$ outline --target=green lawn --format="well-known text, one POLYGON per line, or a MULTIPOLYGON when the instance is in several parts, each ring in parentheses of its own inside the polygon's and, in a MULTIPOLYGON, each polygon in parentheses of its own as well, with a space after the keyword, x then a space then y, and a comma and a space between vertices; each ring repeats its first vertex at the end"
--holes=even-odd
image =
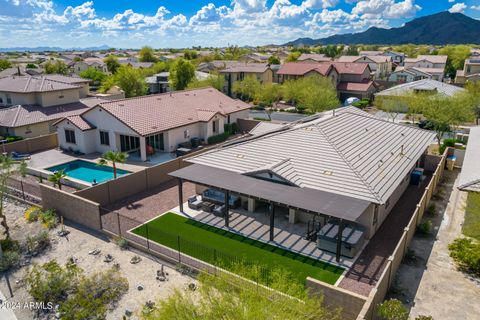
POLYGON ((480 193, 474 192, 469 192, 468 194, 466 211, 465 216, 465 220, 462 229, 463 233, 467 236, 472 237, 480 241, 480 193))
MULTIPOLYGON (((216 264, 228 269, 231 262, 231 257, 237 257, 243 261, 248 261, 263 266, 267 271, 271 268, 280 266, 291 272, 292 276, 303 285, 307 276, 311 277, 333 285, 343 272, 343 268, 339 267, 286 250, 207 225, 194 220, 185 218, 173 213, 167 213, 154 220, 148 222, 148 231, 150 240, 177 250, 178 246, 178 236, 181 236, 180 251, 184 253, 207 262, 216 264)), ((133 230, 135 234, 146 237, 147 228, 143 225, 133 230)))

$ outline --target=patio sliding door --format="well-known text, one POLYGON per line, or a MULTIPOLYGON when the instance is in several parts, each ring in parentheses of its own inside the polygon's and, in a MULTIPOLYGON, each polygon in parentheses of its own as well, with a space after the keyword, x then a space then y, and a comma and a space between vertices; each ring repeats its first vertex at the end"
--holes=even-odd
POLYGON ((146 144, 153 147, 155 150, 159 150, 164 151, 164 134, 162 133, 158 134, 146 137, 146 144))
POLYGON ((140 147, 140 141, 139 137, 130 136, 126 135, 120 135, 120 141, 121 151, 124 152, 128 152, 138 150, 140 147))

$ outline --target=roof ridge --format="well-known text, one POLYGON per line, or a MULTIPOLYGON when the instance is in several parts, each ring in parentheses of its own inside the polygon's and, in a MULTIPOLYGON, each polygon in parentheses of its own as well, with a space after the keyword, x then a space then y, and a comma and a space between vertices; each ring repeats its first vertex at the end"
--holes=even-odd
MULTIPOLYGON (((325 139, 348 166, 373 195, 378 202, 381 203, 381 198, 376 190, 373 189, 373 188, 364 178, 357 170, 357 169, 353 167, 351 163, 347 160, 345 156, 336 146, 331 140, 321 127, 320 127, 316 125, 315 126, 319 132, 323 135, 325 139)), ((345 113, 349 113, 355 115, 357 115, 356 114, 348 112, 345 113)), ((333 117, 329 119, 332 119, 336 117, 333 117)))
POLYGON ((27 92, 27 89, 29 85, 32 78, 33 77, 28 77, 27 82, 23 90, 23 92, 27 92))
POLYGON ((15 126, 16 122, 17 122, 21 107, 21 105, 17 105, 16 108, 16 112, 14 118, 12 122, 12 126, 15 126))

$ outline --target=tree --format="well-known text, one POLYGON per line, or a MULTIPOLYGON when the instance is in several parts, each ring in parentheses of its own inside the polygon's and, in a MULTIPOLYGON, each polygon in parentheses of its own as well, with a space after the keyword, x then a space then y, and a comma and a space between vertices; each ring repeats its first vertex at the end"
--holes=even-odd
POLYGON ((112 86, 116 85, 122 89, 125 93, 126 97, 131 97, 143 95, 147 92, 147 86, 143 75, 141 70, 132 67, 127 65, 121 65, 117 70, 115 74, 105 79, 102 84, 101 91, 104 92, 108 91, 112 86))
POLYGON ((106 75, 102 72, 92 67, 90 67, 80 73, 80 77, 87 79, 89 79, 95 82, 102 82, 106 77, 106 75))
POLYGON ((117 171, 116 164, 119 163, 124 163, 128 157, 128 154, 124 152, 112 151, 108 151, 103 154, 102 154, 101 158, 98 162, 98 165, 104 166, 106 165, 110 162, 112 165, 114 178, 117 178, 117 171))
POLYGON ((475 114, 476 120, 476 124, 478 125, 479 124, 480 114, 480 81, 476 81, 474 82, 467 82, 465 86, 467 99, 469 104, 472 108, 475 114))
POLYGON ((9 191, 8 188, 8 182, 12 176, 20 173, 24 177, 26 173, 27 165, 25 161, 21 161, 20 163, 16 163, 11 157, 1 154, 0 157, 0 217, 1 221, 0 223, 4 229, 3 235, 5 235, 6 239, 10 239, 10 235, 9 228, 4 210, 4 202, 7 195, 9 191))
POLYGON ((195 68, 193 64, 185 59, 179 58, 173 64, 170 69, 170 74, 169 78, 172 87, 176 90, 184 90, 188 85, 195 77, 195 68))
POLYGON ((68 66, 63 62, 59 60, 55 61, 56 62, 49 61, 44 64, 45 73, 50 74, 60 74, 64 75, 68 74, 68 66))
POLYGON ((139 61, 144 62, 156 62, 157 60, 157 59, 154 54, 154 52, 152 48, 148 46, 143 46, 145 47, 142 47, 139 53, 139 61))
POLYGON ((120 63, 118 62, 118 58, 112 55, 108 55, 104 60, 104 62, 106 65, 108 70, 113 74, 115 73, 120 66, 120 63))
POLYGON ((10 61, 6 60, 0 60, 0 71, 5 70, 3 69, 11 68, 12 65, 11 65, 10 61))
POLYGON ((293 62, 297 61, 301 54, 301 52, 295 51, 293 52, 292 52, 287 56, 286 61, 287 62, 293 62))
POLYGON ((346 51, 346 53, 344 54, 351 56, 358 56, 359 54, 359 52, 357 46, 354 45, 350 45, 346 51))
POLYGON ((271 65, 277 65, 281 64, 280 60, 277 56, 273 55, 268 58, 268 63, 271 65))
POLYGON ((209 75, 207 79, 203 80, 199 80, 195 79, 189 83, 188 88, 190 89, 208 87, 212 87, 220 91, 222 91, 224 87, 225 83, 225 78, 222 76, 214 73, 209 75))
POLYGON ((197 51, 193 50, 184 50, 184 58, 188 60, 192 60, 197 58, 198 56, 198 55, 197 51))
POLYGON ((257 100, 262 104, 270 106, 277 102, 281 100, 282 94, 282 89, 281 85, 269 83, 264 85, 263 85, 259 93, 257 94, 256 99, 257 100))
POLYGON ((256 98, 260 91, 262 86, 259 80, 255 76, 249 75, 244 78, 242 81, 234 81, 232 91, 237 95, 243 100, 250 101, 256 98))
POLYGON ((54 186, 58 186, 58 187, 61 191, 61 187, 62 185, 61 180, 66 177, 64 170, 59 170, 61 171, 56 171, 48 177, 48 181, 52 182, 54 186))
POLYGON ((378 305, 377 312, 378 316, 384 319, 389 320, 408 320, 408 315, 409 317, 408 311, 399 300, 395 299, 389 299, 378 305))

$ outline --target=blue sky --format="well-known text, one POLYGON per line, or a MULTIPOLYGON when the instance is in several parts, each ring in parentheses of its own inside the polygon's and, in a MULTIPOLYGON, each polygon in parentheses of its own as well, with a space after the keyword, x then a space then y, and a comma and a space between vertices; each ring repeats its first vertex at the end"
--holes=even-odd
POLYGON ((157 47, 172 47, 246 45, 262 45, 272 43, 278 44, 301 37, 319 38, 340 33, 360 32, 372 26, 389 28, 399 26, 413 18, 448 10, 452 12, 461 12, 480 20, 480 0, 209 0, 138 0, 134 1, 120 0, 67 1, 63 0, 0 0, 0 47, 35 46, 85 47, 107 44, 114 47, 137 48, 146 45, 157 47))

